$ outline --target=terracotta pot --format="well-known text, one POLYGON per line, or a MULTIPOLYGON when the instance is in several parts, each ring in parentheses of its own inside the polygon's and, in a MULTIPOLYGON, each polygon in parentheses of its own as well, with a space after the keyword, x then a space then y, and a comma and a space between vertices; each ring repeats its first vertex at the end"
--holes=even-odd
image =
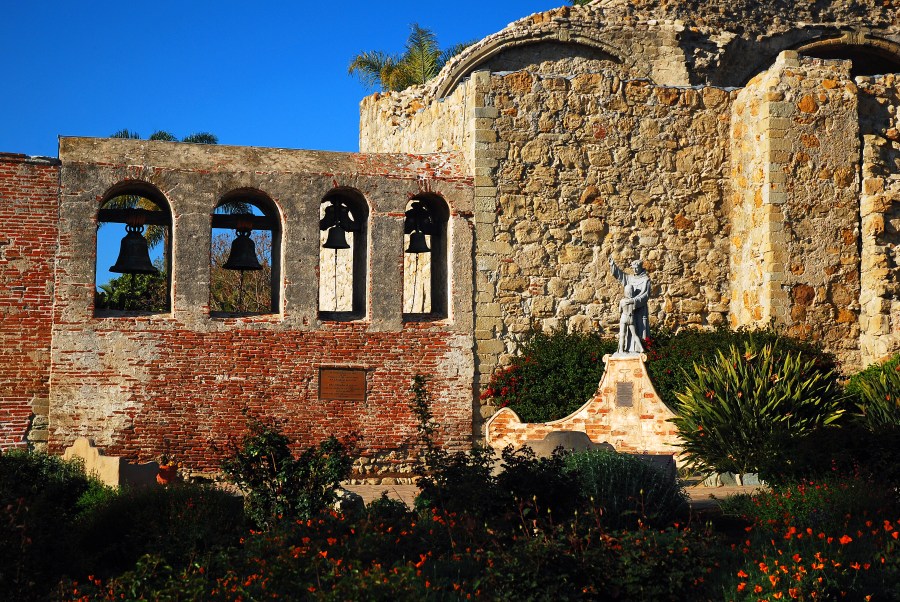
POLYGON ((175 481, 177 477, 177 467, 174 465, 160 465, 156 479, 159 484, 166 485, 175 481))

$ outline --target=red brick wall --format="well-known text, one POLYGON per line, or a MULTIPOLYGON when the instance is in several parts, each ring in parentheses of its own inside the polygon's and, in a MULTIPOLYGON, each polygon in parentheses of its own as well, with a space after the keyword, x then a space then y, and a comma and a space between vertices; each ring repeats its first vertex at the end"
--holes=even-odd
POLYGON ((47 416, 52 310, 52 292, 54 261, 57 237, 59 166, 55 160, 29 158, 23 155, 0 153, 0 448, 25 445, 32 414, 40 414, 30 439, 37 443, 46 440, 46 428, 40 426, 47 416))
POLYGON ((76 354, 60 354, 53 365, 56 383, 75 383, 80 390, 98 391, 85 405, 55 388, 55 397, 73 400, 54 418, 52 448, 58 452, 77 433, 96 436, 105 453, 152 461, 163 451, 164 439, 170 439, 171 451, 193 471, 215 471, 231 439, 238 438, 246 431, 247 416, 274 418, 282 424, 287 435, 306 446, 333 435, 340 438, 358 436, 364 455, 377 456, 394 449, 398 461, 406 458, 405 447, 416 439, 416 422, 411 411, 409 389, 416 372, 428 375, 435 416, 442 428, 441 439, 452 449, 467 445, 471 438, 471 404, 458 403, 471 398, 471 378, 447 373, 448 356, 465 341, 441 328, 406 328, 401 332, 367 333, 360 324, 334 324, 321 331, 234 330, 223 332, 202 332, 186 329, 126 333, 129 319, 114 319, 92 329, 91 337, 99 349, 114 347, 140 349, 140 355, 117 370, 104 365, 90 371, 76 354), (366 401, 327 401, 318 399, 320 365, 366 367, 368 395, 366 401), (118 425, 103 437, 111 422, 118 425))

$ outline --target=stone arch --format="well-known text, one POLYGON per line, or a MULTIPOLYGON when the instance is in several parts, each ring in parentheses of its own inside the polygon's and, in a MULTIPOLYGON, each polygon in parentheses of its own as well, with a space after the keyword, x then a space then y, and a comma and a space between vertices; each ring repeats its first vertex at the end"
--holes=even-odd
POLYGON ((457 57, 440 77, 435 96, 440 99, 449 95, 455 87, 479 67, 505 51, 519 47, 544 43, 560 43, 570 45, 587 47, 607 55, 616 63, 623 63, 623 53, 620 49, 601 39, 582 32, 575 33, 564 26, 553 29, 538 31, 516 31, 493 38, 487 38, 481 43, 474 45, 457 57))
POLYGON ((729 53, 729 59, 718 71, 721 76, 731 72, 726 81, 717 79, 712 83, 722 85, 744 87, 751 79, 771 66, 779 53, 785 50, 794 50, 805 56, 824 59, 843 59, 852 61, 851 76, 900 72, 900 44, 861 32, 854 31, 841 34, 837 32, 818 37, 811 37, 807 32, 794 32, 777 40, 772 40, 761 59, 744 69, 739 69, 743 57, 752 51, 740 43, 729 53))
POLYGON ((448 296, 450 288, 449 282, 448 257, 449 248, 448 231, 450 213, 448 205, 442 196, 431 192, 414 195, 407 204, 403 245, 404 251, 404 279, 403 312, 406 320, 442 319, 447 317, 449 303, 448 296), (414 231, 419 231, 428 246, 426 253, 412 251, 414 231), (418 205, 424 213, 427 224, 416 224, 413 205, 418 205))
POLYGON ((321 319, 343 321, 363 319, 366 315, 367 305, 369 247, 368 240, 370 207, 366 198, 359 190, 349 187, 334 187, 321 198, 319 229, 320 233, 319 260, 319 315, 321 319), (326 223, 328 218, 328 206, 345 206, 353 223, 353 230, 348 230, 345 223, 340 226, 345 240, 349 247, 342 249, 327 247, 329 235, 336 224, 326 223), (333 287, 333 296, 327 296, 326 275, 330 275, 333 287), (329 273, 325 263, 330 253, 333 267, 329 273))
POLYGON ((146 181, 137 179, 119 181, 108 188, 100 198, 96 213, 97 235, 95 239, 95 268, 94 272, 95 290, 94 315, 113 316, 123 313, 169 313, 172 309, 172 256, 174 229, 170 200, 156 186, 146 181), (119 259, 107 269, 101 263, 112 253, 121 258, 130 238, 136 234, 150 241, 144 245, 144 257, 150 250, 153 267, 139 271, 123 270, 119 259), (114 241, 127 231, 117 249, 114 241), (101 286, 100 279, 110 278, 101 286), (161 245, 155 254, 152 249, 161 245), (163 275, 164 281, 160 282, 158 277, 163 275))
MULTIPOLYGON (((211 213, 210 222, 212 230, 210 256, 210 313, 246 313, 253 314, 280 313, 281 303, 282 261, 282 235, 283 213, 278 205, 267 193, 252 187, 244 187, 230 190, 221 195, 211 213), (218 283, 227 287, 233 286, 236 282, 226 270, 232 270, 221 256, 228 247, 223 248, 222 230, 247 231, 253 235, 256 254, 263 268, 250 274, 252 289, 263 299, 254 299, 252 310, 245 307, 230 307, 231 299, 215 298, 214 284, 218 283), (261 278, 256 272, 266 274, 268 278, 261 278), (263 303, 267 295, 269 303, 263 303), (220 230, 217 236, 216 229, 220 230)), ((238 270, 242 286, 246 270, 238 270)))
POLYGON ((866 76, 890 73, 900 73, 900 44, 882 38, 872 37, 866 34, 858 32, 849 32, 839 37, 820 39, 800 45, 795 49, 801 54, 816 58, 829 59, 848 59, 852 61, 851 76, 866 76))

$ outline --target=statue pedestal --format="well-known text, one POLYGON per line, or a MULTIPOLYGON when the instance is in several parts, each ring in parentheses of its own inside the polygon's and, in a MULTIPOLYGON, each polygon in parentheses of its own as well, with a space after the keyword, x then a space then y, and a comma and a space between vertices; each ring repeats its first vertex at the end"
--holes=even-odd
POLYGON ((642 454, 676 454, 680 452, 676 427, 667 420, 675 416, 657 395, 647 373, 643 354, 617 354, 603 357, 606 367, 596 394, 592 399, 572 414, 562 419, 545 423, 523 423, 512 409, 504 408, 493 415, 485 424, 485 439, 488 445, 498 450, 510 445, 518 448, 524 444, 543 440, 549 433, 557 431, 583 431, 593 443, 609 443, 619 452, 642 454))

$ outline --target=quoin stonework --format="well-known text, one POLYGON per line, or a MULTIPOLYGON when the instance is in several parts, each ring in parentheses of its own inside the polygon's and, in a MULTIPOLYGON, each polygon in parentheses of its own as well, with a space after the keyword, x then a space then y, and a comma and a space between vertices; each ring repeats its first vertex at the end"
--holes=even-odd
POLYGON ((848 371, 900 351, 900 273, 895 255, 900 236, 900 82, 900 7, 895 1, 833 0, 829 2, 598 0, 585 7, 564 7, 523 18, 463 51, 427 85, 362 99, 359 154, 107 139, 61 138, 58 159, 0 154, 0 446, 38 445, 59 452, 79 436, 90 436, 109 453, 144 460, 158 456, 166 439, 177 456, 197 472, 214 470, 229 439, 242 431, 245 414, 280 418, 288 434, 310 443, 329 434, 358 434, 366 452, 360 471, 375 462, 400 476, 416 431, 407 392, 415 374, 427 374, 442 441, 451 449, 465 448, 496 409, 479 402, 480 388, 534 327, 617 333, 619 286, 609 273, 609 260, 625 266, 640 255, 654 285, 648 310, 652 325, 781 325, 791 334, 824 342, 848 371), (123 194, 139 195, 155 202, 167 233, 168 306, 154 313, 102 311, 94 307, 96 232, 106 201, 123 194), (273 228, 272 311, 252 314, 219 313, 209 304, 211 217, 221 202, 246 198, 263 209, 273 228), (323 254, 322 209, 339 200, 361 227, 351 235, 347 250, 323 254), (420 201, 434 220, 429 255, 409 253, 408 211, 420 201), (322 370, 348 369, 362 379, 348 400, 322 390, 322 370))

